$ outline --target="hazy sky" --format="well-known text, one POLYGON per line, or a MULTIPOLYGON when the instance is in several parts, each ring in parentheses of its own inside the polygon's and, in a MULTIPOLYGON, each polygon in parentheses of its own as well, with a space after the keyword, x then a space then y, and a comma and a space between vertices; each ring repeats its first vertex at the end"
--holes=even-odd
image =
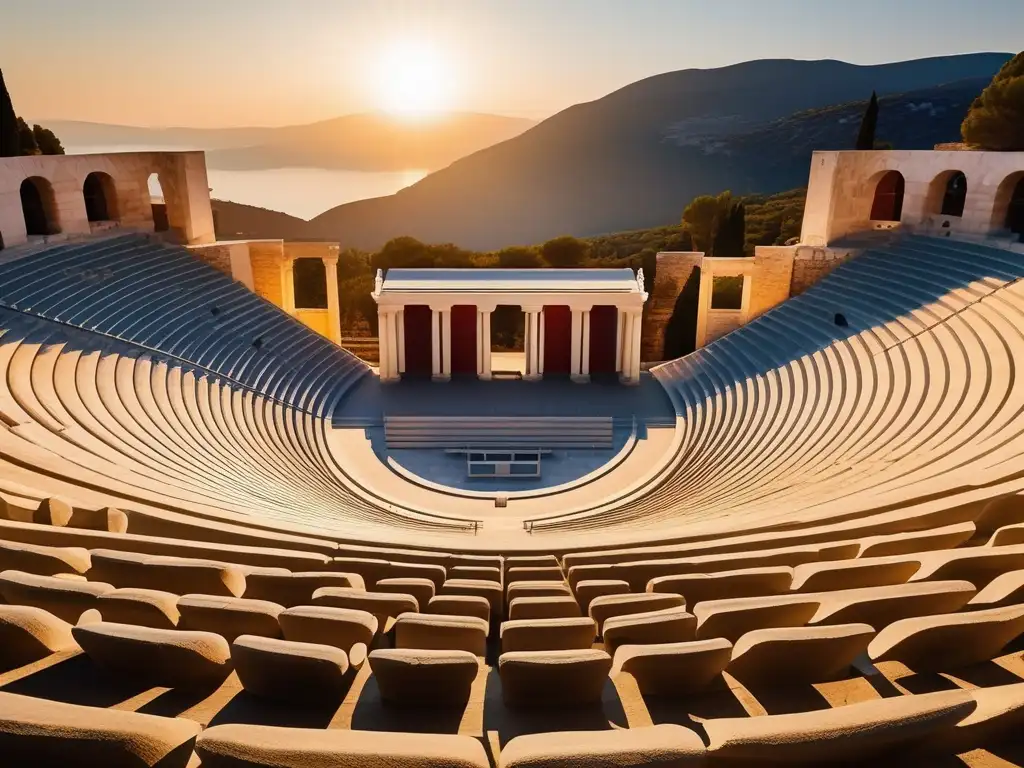
POLYGON ((439 89, 448 108, 543 117, 577 102, 591 100, 645 76, 678 69, 714 67, 756 58, 840 59, 856 63, 874 63, 962 52, 1019 50, 1024 42, 1024 0, 565 0, 21 0, 0 0, 0 62, 18 113, 33 119, 64 118, 146 125, 276 125, 304 122, 387 106, 424 80, 424 91, 439 89))

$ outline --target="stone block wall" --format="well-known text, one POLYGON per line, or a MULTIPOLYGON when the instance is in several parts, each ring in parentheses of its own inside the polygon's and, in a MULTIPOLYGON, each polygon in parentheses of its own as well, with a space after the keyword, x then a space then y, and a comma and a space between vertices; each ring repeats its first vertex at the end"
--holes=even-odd
POLYGON ((283 241, 250 241, 249 248, 250 260, 253 279, 253 289, 257 294, 279 307, 284 306, 283 301, 281 266, 281 262, 284 257, 283 241))
POLYGON ((707 318, 705 344, 710 343, 716 339, 738 328, 744 324, 742 311, 737 309, 710 309, 707 318))
POLYGON ((756 246, 753 261, 750 307, 747 321, 752 320, 790 297, 796 247, 788 246, 756 246))
POLYGON ((841 249, 797 246, 792 267, 792 277, 789 294, 795 297, 826 276, 834 269, 852 257, 854 251, 850 249, 841 249))
POLYGON ((193 247, 189 249, 195 258, 231 277, 233 276, 232 269, 232 261, 231 246, 226 244, 215 244, 193 247))
POLYGON ((646 362, 659 361, 663 359, 665 328, 674 310, 676 301, 694 266, 699 266, 703 258, 703 252, 662 252, 657 254, 656 278, 655 283, 649 290, 650 295, 644 309, 643 318, 641 352, 641 361, 646 362))

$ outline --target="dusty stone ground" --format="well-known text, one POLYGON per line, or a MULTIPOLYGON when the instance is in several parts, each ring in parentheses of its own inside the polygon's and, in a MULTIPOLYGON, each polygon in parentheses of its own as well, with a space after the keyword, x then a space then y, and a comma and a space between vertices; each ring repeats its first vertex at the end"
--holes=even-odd
MULTIPOLYGON (((562 730, 599 730, 675 722, 702 733, 701 721, 719 717, 759 716, 819 710, 882 698, 959 688, 970 689, 1024 682, 1024 642, 1018 641, 1009 653, 993 661, 947 674, 918 674, 896 662, 880 664, 874 674, 862 675, 853 670, 849 678, 815 685, 752 690, 744 687, 728 675, 702 695, 676 700, 643 698, 631 675, 623 674, 607 682, 600 709, 515 711, 504 706, 495 662, 497 648, 492 648, 474 684, 469 702, 463 709, 443 709, 429 703, 421 707, 397 708, 383 704, 368 664, 354 675, 346 696, 338 707, 308 707, 265 701, 244 692, 234 672, 215 690, 192 692, 143 686, 118 680, 96 668, 84 654, 75 652, 55 654, 36 663, 0 674, 0 690, 77 704, 191 719, 205 726, 229 723, 244 723, 295 727, 407 732, 459 733, 481 739, 495 765, 502 746, 517 735, 562 730)), ((1024 766, 1024 740, 1024 736, 959 755, 922 758, 910 756, 870 761, 872 768, 886 765, 989 768, 1024 766)))

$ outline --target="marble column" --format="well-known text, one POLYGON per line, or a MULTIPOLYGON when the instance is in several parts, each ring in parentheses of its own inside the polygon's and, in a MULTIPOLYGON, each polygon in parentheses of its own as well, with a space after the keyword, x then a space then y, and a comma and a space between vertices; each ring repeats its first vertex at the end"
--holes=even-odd
POLYGON ((544 371, 545 347, 545 327, 544 312, 542 308, 538 316, 539 329, 538 362, 537 368, 539 377, 543 377, 544 371))
POLYGON ((331 255, 321 257, 325 268, 328 317, 328 337, 336 344, 341 345, 340 310, 340 301, 337 276, 338 253, 336 249, 332 249, 331 255))
POLYGON ((571 351, 570 376, 573 381, 581 381, 582 328, 583 324, 583 310, 571 309, 571 351))
POLYGON ((620 376, 620 382, 627 383, 629 379, 632 361, 633 352, 632 348, 633 342, 633 332, 634 316, 632 312, 624 311, 621 313, 623 321, 621 331, 622 342, 619 362, 620 376))
POLYGON ((293 259, 283 255, 279 261, 280 271, 281 301, 281 308, 290 315, 295 315, 294 279, 293 274, 293 259))
POLYGON ((589 309, 584 311, 583 315, 582 330, 580 379, 583 381, 589 381, 590 369, 590 350, 591 346, 590 339, 590 326, 591 312, 589 309))
POLYGON ((441 332, 442 338, 441 361, 441 379, 445 381, 449 380, 451 376, 451 307, 441 310, 441 332))
POLYGON ((525 318, 525 338, 526 370, 525 379, 529 381, 537 381, 540 377, 538 365, 539 357, 539 324, 540 310, 532 307, 523 307, 525 318))
POLYGON ((616 331, 615 372, 620 373, 623 371, 622 358, 623 336, 624 338, 625 313, 621 308, 617 308, 616 331))
POLYGON ((478 310, 480 320, 479 325, 479 338, 478 338, 480 353, 479 366, 479 377, 483 380, 490 380, 492 377, 492 354, 491 331, 491 315, 494 308, 486 308, 478 310))
POLYGON ((431 307, 431 339, 432 361, 432 378, 436 380, 440 379, 442 375, 441 360, 441 326, 440 317, 441 313, 440 309, 431 307))
POLYGON ((638 384, 640 380, 641 342, 642 318, 641 312, 637 311, 632 314, 632 334, 631 345, 630 376, 629 383, 634 384, 638 384))
POLYGON ((405 351, 405 338, 404 307, 396 312, 397 338, 397 355, 398 375, 404 374, 406 370, 405 351))

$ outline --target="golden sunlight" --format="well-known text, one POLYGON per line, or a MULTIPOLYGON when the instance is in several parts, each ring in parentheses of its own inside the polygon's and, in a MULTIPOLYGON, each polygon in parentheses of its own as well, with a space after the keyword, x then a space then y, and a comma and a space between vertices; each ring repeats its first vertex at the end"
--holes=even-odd
POLYGON ((403 115, 413 115, 443 111, 451 107, 452 75, 449 64, 433 46, 423 43, 407 41, 393 44, 383 50, 379 64, 378 96, 380 105, 386 111, 403 115))

